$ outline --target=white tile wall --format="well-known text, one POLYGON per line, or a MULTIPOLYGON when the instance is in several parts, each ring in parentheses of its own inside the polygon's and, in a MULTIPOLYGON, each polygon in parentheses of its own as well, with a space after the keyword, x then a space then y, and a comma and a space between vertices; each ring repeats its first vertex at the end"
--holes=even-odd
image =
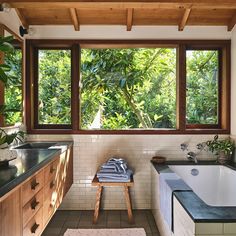
MULTIPOLYGON (((179 147, 182 142, 189 142, 191 150, 194 150, 196 143, 204 141, 213 138, 213 135, 127 135, 30 135, 27 140, 70 140, 74 141, 74 183, 65 198, 61 207, 63 209, 93 209, 95 201, 96 188, 91 186, 91 181, 100 165, 110 157, 115 156, 124 158, 128 161, 129 165, 135 172, 134 178, 135 184, 131 191, 131 193, 133 208, 138 209, 150 209, 151 205, 151 168, 150 159, 155 155, 161 155, 166 157, 169 159, 185 159, 185 156, 179 147)), ((125 203, 122 189, 115 187, 109 187, 104 190, 102 207, 106 209, 125 209, 125 203)), ((201 159, 208 158, 212 159, 212 155, 203 152, 200 157, 201 159)))

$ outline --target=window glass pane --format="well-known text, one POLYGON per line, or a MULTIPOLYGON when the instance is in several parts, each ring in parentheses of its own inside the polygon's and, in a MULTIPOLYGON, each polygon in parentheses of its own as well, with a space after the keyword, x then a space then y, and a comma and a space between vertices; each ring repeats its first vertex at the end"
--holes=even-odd
POLYGON ((38 119, 39 124, 71 124, 71 50, 39 50, 39 61, 38 84, 38 119))
POLYGON ((187 95, 186 99, 187 103, 187 107, 186 111, 187 117, 187 124, 218 124, 218 92, 219 70, 219 55, 217 50, 188 50, 186 55, 187 57, 187 95))
POLYGON ((20 49, 16 49, 11 53, 7 53, 4 58, 7 65, 12 69, 8 72, 9 78, 6 84, 5 85, 5 109, 4 116, 5 120, 4 121, 5 125, 13 125, 17 123, 22 123, 22 50, 20 49))
POLYGON ((176 128, 176 48, 131 48, 129 49, 82 49, 81 58, 81 129, 131 129, 176 128))

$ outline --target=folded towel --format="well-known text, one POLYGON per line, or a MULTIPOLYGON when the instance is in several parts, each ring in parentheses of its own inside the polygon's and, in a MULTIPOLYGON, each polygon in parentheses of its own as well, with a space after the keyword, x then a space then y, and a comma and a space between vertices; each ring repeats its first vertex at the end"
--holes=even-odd
POLYGON ((161 173, 159 178, 160 184, 159 183, 160 199, 160 209, 163 216, 166 222, 169 226, 172 231, 173 231, 173 208, 172 210, 173 204, 173 192, 178 190, 185 191, 191 191, 191 189, 177 174, 173 173, 161 173))
POLYGON ((97 173, 97 177, 99 178, 101 177, 106 178, 119 179, 123 178, 121 179, 130 179, 130 178, 133 173, 132 171, 128 169, 126 173, 122 173, 106 172, 102 172, 102 170, 97 173))
POLYGON ((130 179, 117 179, 103 178, 99 178, 99 182, 115 182, 116 183, 129 182, 132 180, 130 179))
POLYGON ((124 172, 120 165, 118 164, 114 164, 116 163, 112 164, 103 164, 101 167, 101 169, 106 169, 107 171, 107 169, 111 170, 115 172, 124 172))
POLYGON ((113 157, 114 158, 110 158, 107 162, 108 163, 115 163, 113 162, 118 163, 126 163, 126 161, 125 160, 121 158, 117 158, 113 157))
POLYGON ((102 165, 101 168, 104 169, 111 168, 115 170, 113 171, 119 172, 123 172, 125 173, 128 167, 127 166, 127 162, 124 160, 120 158, 121 159, 114 158, 110 158, 107 162, 102 165))
POLYGON ((103 164, 97 174, 98 180, 101 182, 130 182, 130 180, 133 174, 133 171, 129 169, 128 168, 127 163, 124 159, 118 158, 110 158, 107 162, 103 164))

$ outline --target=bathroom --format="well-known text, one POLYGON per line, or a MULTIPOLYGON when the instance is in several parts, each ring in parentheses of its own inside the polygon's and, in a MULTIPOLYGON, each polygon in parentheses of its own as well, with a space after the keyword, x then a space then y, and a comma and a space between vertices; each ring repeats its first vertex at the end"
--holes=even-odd
MULTIPOLYGON (((9 0, 10 10, 0 11, 0 23, 8 28, 2 28, 9 35, 17 35, 22 44, 24 67, 22 74, 24 78, 22 94, 24 115, 22 121, 26 142, 47 142, 70 143, 73 147, 73 165, 72 169, 73 175, 68 191, 49 220, 37 235, 64 235, 67 229, 122 229, 143 228, 147 236, 193 235, 210 236, 236 235, 236 219, 228 219, 224 214, 221 221, 200 220, 195 222, 181 204, 181 192, 177 193, 173 200, 174 210, 173 209, 175 227, 168 227, 160 211, 159 200, 159 175, 151 162, 154 156, 164 157, 176 166, 183 161, 197 170, 201 173, 203 169, 197 169, 205 161, 212 163, 213 176, 219 170, 215 170, 215 164, 216 156, 205 147, 197 156, 198 164, 192 160, 188 160, 187 153, 191 151, 195 153, 200 152, 196 145, 213 139, 218 134, 220 139, 236 140, 236 108, 235 104, 236 98, 236 70, 234 66, 236 59, 236 34, 234 13, 236 6, 234 0, 218 1, 209 0, 199 3, 195 1, 149 1, 143 6, 141 1, 105 1, 103 7, 99 6, 99 1, 85 1, 86 7, 79 0, 64 5, 59 1, 50 1, 43 4, 33 0, 27 1, 9 0), (157 127, 142 129, 138 127, 127 129, 112 129, 99 130, 98 126, 94 129, 79 129, 79 118, 75 115, 83 111, 77 101, 79 82, 73 82, 72 105, 73 127, 47 126, 36 123, 34 119, 42 104, 32 99, 31 86, 34 86, 36 66, 33 62, 36 57, 35 51, 50 48, 72 48, 72 57, 76 57, 73 53, 80 48, 84 55, 89 49, 119 48, 128 49, 145 47, 149 49, 164 47, 169 49, 167 56, 174 53, 178 59, 182 59, 182 64, 179 60, 167 62, 177 65, 175 91, 168 91, 169 98, 165 97, 171 103, 175 102, 176 106, 170 120, 175 122, 175 126, 159 129, 157 121, 157 127), (217 122, 211 126, 200 125, 196 127, 186 124, 186 85, 181 78, 187 77, 183 73, 187 62, 182 58, 191 50, 219 50, 220 80, 218 94, 220 99, 217 105, 217 122), (134 184, 130 189, 130 194, 135 224, 129 224, 127 217, 127 208, 122 187, 104 187, 100 213, 97 224, 93 224, 93 217, 96 199, 97 187, 92 185, 92 181, 100 166, 111 157, 124 158, 134 173, 134 184), (77 9, 77 21, 69 17, 75 15, 68 9, 77 9), (20 25, 29 30, 21 36, 19 30, 20 25), (181 150, 181 144, 187 144, 188 151, 181 150), (130 23, 130 16, 134 21, 130 23)), ((19 231, 5 231, 4 220, 0 225, 0 236, 36 235, 22 233, 22 225, 18 227, 19 231)), ((8 133, 17 131, 19 126, 7 127, 0 126, 8 133)), ((74 70, 74 65, 79 67, 77 60, 71 69, 73 78, 79 75, 80 71, 74 70)), ((230 175, 234 176, 234 169, 226 166, 230 171, 230 175)), ((95 102, 101 98, 95 93, 95 102)), ((0 105, 2 105, 2 98, 0 94, 0 105)), ((153 120, 163 119, 158 116, 153 120)), ((146 107, 141 102, 140 107, 146 107)), ((106 125, 113 125, 112 121, 106 125)), ((0 86, 0 92, 4 91, 0 86)), ((179 175, 184 174, 180 170, 179 175)), ((230 207, 224 204, 224 208, 230 207)), ((233 207, 230 211, 236 211, 233 207)))

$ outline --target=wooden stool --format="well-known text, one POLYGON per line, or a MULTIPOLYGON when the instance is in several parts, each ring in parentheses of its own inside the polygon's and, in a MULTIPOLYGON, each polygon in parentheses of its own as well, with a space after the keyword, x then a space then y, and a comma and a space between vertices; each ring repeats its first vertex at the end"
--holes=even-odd
POLYGON ((99 181, 96 175, 95 176, 92 182, 92 186, 96 186, 98 187, 96 197, 95 209, 94 214, 93 223, 96 224, 98 219, 101 202, 101 198, 103 189, 103 187, 110 186, 122 186, 124 187, 124 191, 127 208, 128 216, 129 223, 133 223, 133 218, 131 202, 129 191, 129 187, 132 187, 134 184, 133 177, 130 182, 99 182, 99 181))

